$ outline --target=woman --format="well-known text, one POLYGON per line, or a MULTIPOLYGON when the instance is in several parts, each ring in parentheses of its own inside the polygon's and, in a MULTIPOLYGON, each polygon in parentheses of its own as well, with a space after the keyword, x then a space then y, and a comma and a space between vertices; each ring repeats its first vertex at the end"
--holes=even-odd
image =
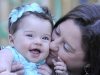
MULTIPOLYGON (((67 71, 69 75, 100 75, 99 73, 100 69, 99 62, 100 64, 100 46, 99 48, 100 42, 100 29, 99 31, 100 25, 100 5, 94 5, 96 4, 88 5, 84 4, 86 5, 80 5, 75 8, 72 10, 67 14, 65 16, 58 20, 54 27, 54 30, 52 36, 52 40, 53 40, 50 47, 51 47, 51 54, 48 58, 47 61, 50 66, 53 67, 51 60, 53 59, 57 59, 55 63, 54 61, 53 64, 58 63, 60 67, 60 64, 61 66, 63 61, 65 63, 67 67, 67 71), (58 60, 58 56, 61 60, 61 61, 58 60)), ((15 70, 17 69, 12 69, 15 70)))
MULTIPOLYGON (((67 70, 69 74, 70 75, 100 75, 99 70, 100 72, 100 65, 99 67, 100 61, 100 49, 99 45, 100 45, 100 13, 100 5, 94 5, 96 4, 88 5, 84 4, 86 5, 80 5, 75 8, 72 10, 67 14, 65 16, 58 20, 54 27, 53 33, 52 36, 52 40, 53 40, 51 44, 51 54, 48 59, 48 63, 50 64, 50 61, 53 59, 57 59, 58 56, 62 59, 67 66, 67 70)), ((50 66, 52 66, 51 64, 50 66)))

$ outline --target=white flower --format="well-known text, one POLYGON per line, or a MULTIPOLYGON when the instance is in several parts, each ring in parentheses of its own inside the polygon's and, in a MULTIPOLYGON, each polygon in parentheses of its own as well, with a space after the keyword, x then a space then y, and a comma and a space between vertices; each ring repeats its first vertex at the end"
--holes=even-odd
POLYGON ((10 20, 11 24, 12 24, 18 20, 18 18, 20 18, 23 14, 24 13, 28 11, 30 11, 35 12, 35 11, 39 13, 44 13, 44 12, 40 6, 36 3, 33 3, 29 5, 25 5, 21 7, 19 8, 21 9, 13 9, 10 14, 9 17, 10 18, 12 18, 10 20))

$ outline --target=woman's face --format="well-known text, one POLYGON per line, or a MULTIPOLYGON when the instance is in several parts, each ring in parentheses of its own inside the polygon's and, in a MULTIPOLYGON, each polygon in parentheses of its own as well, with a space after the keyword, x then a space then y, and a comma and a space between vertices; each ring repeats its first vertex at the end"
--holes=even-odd
POLYGON ((82 43, 82 37, 80 29, 73 20, 69 19, 70 20, 67 20, 59 25, 58 26, 58 27, 54 29, 52 36, 52 40, 50 48, 52 49, 50 50, 54 52, 52 53, 56 56, 58 55, 67 65, 68 69, 74 69, 83 67, 84 63, 85 65, 84 57, 85 53, 84 55, 84 50, 83 50, 81 45, 82 43))

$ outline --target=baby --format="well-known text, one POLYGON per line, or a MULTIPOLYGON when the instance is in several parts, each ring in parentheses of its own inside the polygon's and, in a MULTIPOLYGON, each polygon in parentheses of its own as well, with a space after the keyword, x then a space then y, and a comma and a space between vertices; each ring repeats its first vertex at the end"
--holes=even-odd
POLYGON ((7 69, 6 70, 2 72, 10 73, 11 71, 11 65, 16 61, 22 63, 24 67, 25 73, 24 75, 51 75, 52 72, 50 68, 46 65, 45 60, 47 57, 49 53, 49 45, 51 41, 51 36, 53 25, 53 23, 51 15, 46 8, 44 8, 40 6, 36 3, 31 3, 33 4, 29 4, 18 7, 17 8, 12 10, 9 17, 9 27, 8 25, 9 33, 9 39, 10 45, 5 48, 4 49, 0 51, 0 70, 5 69, 7 69), (42 68, 41 66, 42 64, 42 68))

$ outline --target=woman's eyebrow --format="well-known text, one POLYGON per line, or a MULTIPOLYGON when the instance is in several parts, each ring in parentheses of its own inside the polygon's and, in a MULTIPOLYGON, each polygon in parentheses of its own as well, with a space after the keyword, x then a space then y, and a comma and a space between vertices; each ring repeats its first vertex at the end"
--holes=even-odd
POLYGON ((55 31, 59 36, 61 34, 60 27, 59 25, 55 30, 55 31))

